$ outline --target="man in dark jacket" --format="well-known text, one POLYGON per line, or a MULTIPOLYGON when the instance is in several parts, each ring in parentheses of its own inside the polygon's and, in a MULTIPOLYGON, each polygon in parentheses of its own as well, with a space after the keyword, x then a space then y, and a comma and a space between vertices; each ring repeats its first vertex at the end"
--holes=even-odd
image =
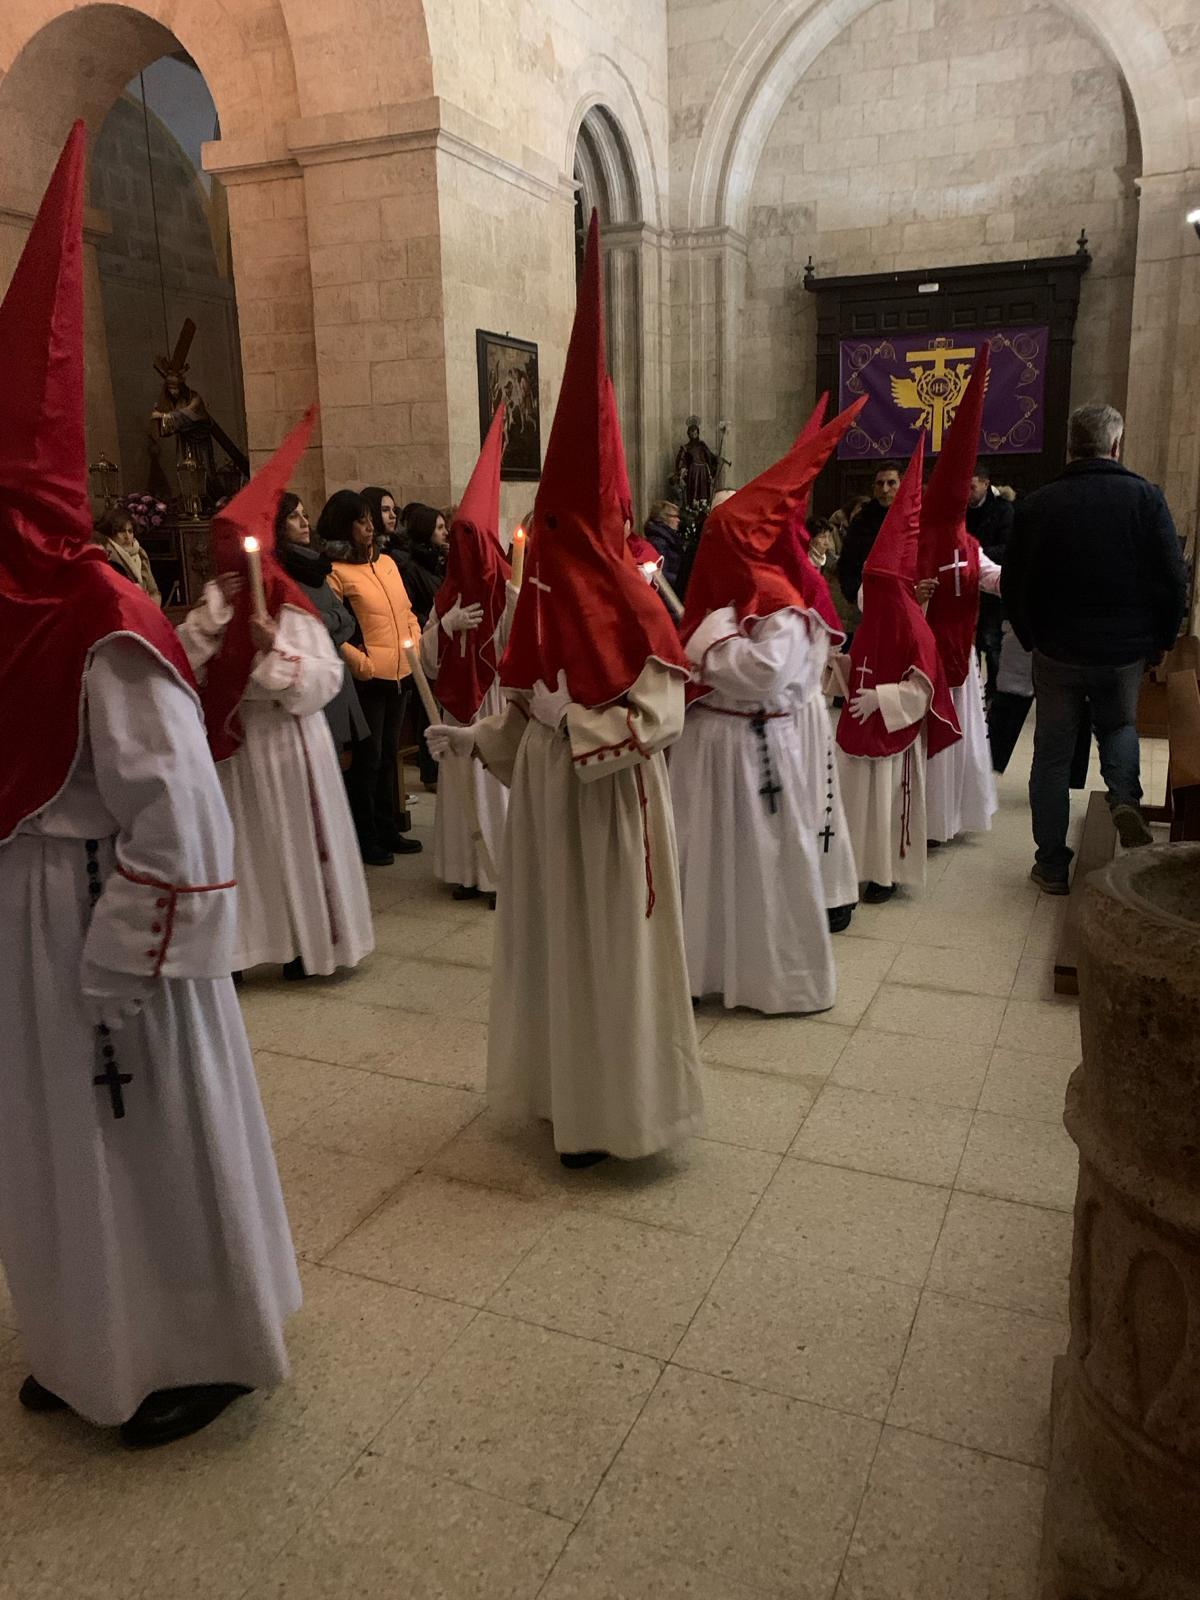
POLYGON ((876 469, 871 498, 851 520, 844 538, 837 568, 838 581, 847 602, 852 606, 857 607, 864 565, 887 513, 899 489, 901 478, 900 468, 894 463, 884 462, 876 469))
MULTIPOLYGON (((1013 522, 1014 508, 1012 502, 994 491, 988 470, 980 463, 971 481, 966 516, 967 531, 975 537, 990 560, 1003 567, 1013 522)), ((987 692, 989 699, 996 689, 1002 633, 1003 605, 998 596, 981 593, 976 645, 980 660, 987 668, 987 692)))
POLYGON ((1161 491, 1119 464, 1124 419, 1112 406, 1088 405, 1071 414, 1068 437, 1068 465, 1060 477, 1018 503, 1001 582, 1005 608, 1020 642, 1032 652, 1036 711, 1035 747, 1029 789, 1036 854, 1031 878, 1049 893, 1068 893, 1069 767, 1079 728, 1090 715, 1115 825, 1124 846, 1150 843, 1151 835, 1142 816, 1136 712, 1142 672, 1174 643, 1186 603, 1186 582, 1178 537, 1161 491))
POLYGON ((680 530, 680 507, 674 502, 660 499, 651 506, 649 516, 644 528, 644 537, 655 549, 663 560, 662 572, 664 577, 673 590, 682 597, 681 579, 686 544, 680 530))

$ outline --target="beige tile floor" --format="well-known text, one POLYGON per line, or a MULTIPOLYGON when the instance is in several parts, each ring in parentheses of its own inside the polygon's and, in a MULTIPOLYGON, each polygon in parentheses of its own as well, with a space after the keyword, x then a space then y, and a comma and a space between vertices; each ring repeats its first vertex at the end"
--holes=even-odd
MULTIPOLYGON (((1079 1049, 1075 1005, 1053 997, 1049 966, 1063 903, 1040 898, 1026 878, 1031 854, 1021 781, 1019 751, 992 834, 936 853, 926 893, 861 911, 837 947, 844 997, 827 1019, 765 1019, 707 1008, 700 1017, 708 1095, 707 1138, 652 1162, 564 1174, 542 1129, 514 1136, 491 1123, 483 1099, 491 916, 477 905, 456 906, 430 879, 427 858, 371 874, 381 948, 358 975, 300 988, 253 977, 242 994, 305 1275, 306 1305, 290 1332, 295 1379, 279 1393, 245 1401, 197 1440, 141 1458, 70 1418, 35 1419, 9 1405, 0 1432, 0 1600, 701 1600, 1033 1600, 1042 1498, 1051 1360, 1063 1346, 1075 1163, 1059 1109, 1079 1049)), ((25 1368, 0 1289, 0 1381, 11 1395, 25 1368)), ((1147 748, 1148 789, 1162 788, 1164 755, 1147 748)))

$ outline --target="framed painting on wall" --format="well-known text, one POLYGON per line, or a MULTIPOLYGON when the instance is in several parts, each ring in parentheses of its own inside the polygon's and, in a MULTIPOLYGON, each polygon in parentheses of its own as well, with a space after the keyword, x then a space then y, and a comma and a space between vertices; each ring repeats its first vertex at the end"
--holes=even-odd
POLYGON ((536 343, 489 331, 476 330, 481 445, 497 407, 502 403, 506 406, 501 477, 507 481, 537 481, 541 470, 540 407, 538 368, 538 348, 536 343))

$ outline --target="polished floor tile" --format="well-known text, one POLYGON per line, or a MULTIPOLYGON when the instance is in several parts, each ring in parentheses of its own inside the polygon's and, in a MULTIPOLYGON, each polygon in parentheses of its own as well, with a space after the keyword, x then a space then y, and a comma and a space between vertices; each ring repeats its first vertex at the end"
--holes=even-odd
POLYGON ((868 1027, 897 1033, 980 1044, 994 1045, 1004 1016, 1005 1002, 995 997, 965 994, 900 985, 889 982, 882 986, 864 1018, 868 1027))
POLYGON ((975 1115, 957 1181, 959 1189, 1066 1211, 1073 1210, 1078 1178, 1078 1151, 1061 1125, 1034 1118, 997 1114, 980 1110, 975 1115))
POLYGON ((841 1271, 827 1272, 751 1248, 736 1247, 715 1281, 674 1358, 677 1364, 882 1421, 886 1414, 918 1301, 917 1290, 900 1284, 841 1271))
POLYGON ((666 1359, 672 1355, 727 1255, 727 1246, 717 1241, 581 1210, 560 1215, 488 1304, 490 1309, 565 1332, 666 1359))
POLYGON ((1072 1218, 1061 1212, 957 1191, 952 1197, 927 1281, 931 1288, 969 1300, 1015 1309, 1065 1321, 1073 1235, 1072 1218))
POLYGON ((988 1046, 894 1034, 860 1026, 844 1050, 831 1074, 831 1082, 842 1087, 973 1110, 986 1078, 991 1052, 988 1046))
POLYGON ((1044 1474, 1030 1467, 889 1427, 884 1430, 835 1600, 1028 1600, 1036 1598, 1044 1474))
POLYGON ((826 1085, 796 1138, 790 1153, 800 1158, 935 1185, 948 1185, 953 1182, 971 1124, 971 1113, 964 1109, 842 1087, 832 1083, 826 1085))
POLYGON ((820 1269, 844 1270, 916 1285, 923 1284, 939 1236, 950 1195, 948 1190, 788 1157, 781 1164, 742 1238, 747 1245, 781 1254, 802 1265, 820 1269))
POLYGON ((787 1150, 821 1090, 823 1079, 788 1078, 707 1064, 703 1072, 706 1137, 721 1142, 782 1154, 787 1150))
POLYGON ((1038 1119, 1057 1124, 1062 1122, 1068 1081, 1077 1064, 1069 1054, 1053 1055, 998 1047, 993 1053, 978 1104, 980 1110, 1006 1115, 1038 1119))
POLYGON ((725 1014, 702 1042, 702 1057, 709 1062, 802 1078, 822 1078, 828 1076, 852 1034, 852 1029, 810 1019, 754 1017, 749 1014, 725 1014))
POLYGON ((579 1519, 659 1379, 662 1368, 656 1360, 500 1316, 482 1312, 416 1394, 373 1443, 375 1452, 395 1455, 414 1470, 481 1489, 500 1498, 574 1522, 579 1519))
POLYGON ((1031 1465, 1044 1467, 1049 1453, 1049 1400, 1053 1360, 1066 1348, 1067 1330, 1062 1322, 924 1292, 887 1419, 892 1424, 1031 1465))

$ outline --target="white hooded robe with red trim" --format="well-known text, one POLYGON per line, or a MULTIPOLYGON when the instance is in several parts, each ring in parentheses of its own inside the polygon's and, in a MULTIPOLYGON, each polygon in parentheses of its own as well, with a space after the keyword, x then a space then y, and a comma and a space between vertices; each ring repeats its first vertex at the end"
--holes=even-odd
MULTIPOLYGON (((120 627, 94 636, 75 682, 61 681, 46 719, 79 728, 73 757, 56 792, 24 803, 0 853, 0 1012, 4 1020, 3 1109, 0 1115, 0 1251, 26 1358, 33 1376, 83 1417, 102 1426, 124 1423, 155 1390, 213 1383, 269 1388, 288 1376, 282 1325, 301 1303, 300 1284, 271 1145, 230 969, 236 915, 232 833, 195 692, 144 633, 120 627), (84 992, 140 1008, 106 1036, 93 1025, 84 992)), ((83 442, 82 125, 56 173, 0 316, 5 354, 24 375, 39 368, 8 345, 14 324, 55 357, 40 425, 60 443, 61 479, 86 508, 87 480, 83 442), (24 304, 13 318, 14 294, 32 281, 59 304, 39 320, 24 304), (45 219, 68 177, 73 188, 60 238, 48 239, 45 219)), ((80 561, 61 532, 44 532, 45 547, 63 542, 59 576, 38 598, 56 601, 82 632, 88 625, 80 561)), ((22 516, 34 505, 46 530, 62 527, 52 498, 41 499, 46 461, 31 450, 22 516)), ((12 462, 0 478, 0 577, 6 585, 21 521, 2 502, 16 475, 12 462)))
POLYGON ((488 1096, 490 1108, 505 1121, 548 1120, 560 1153, 604 1151, 627 1160, 652 1155, 703 1131, 699 1053, 686 970, 674 825, 664 752, 683 729, 686 669, 675 632, 626 551, 602 413, 603 333, 598 228, 593 216, 570 348, 542 477, 524 582, 500 679, 511 697, 503 715, 474 724, 475 752, 510 791, 501 862, 488 1043, 488 1096), (578 684, 559 726, 552 728, 528 715, 535 681, 558 678, 542 647, 544 630, 553 636, 549 659, 578 684), (589 602, 603 608, 609 627, 589 626, 578 607, 589 602))

